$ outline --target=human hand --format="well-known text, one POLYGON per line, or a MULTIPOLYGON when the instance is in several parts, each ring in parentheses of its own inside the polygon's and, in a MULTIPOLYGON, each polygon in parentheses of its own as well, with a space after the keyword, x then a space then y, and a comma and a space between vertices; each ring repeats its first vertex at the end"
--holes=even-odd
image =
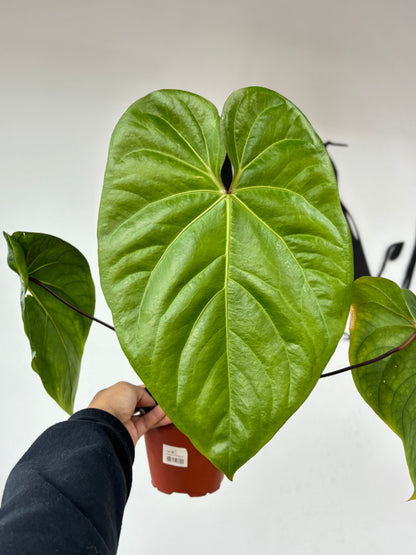
POLYGON ((160 406, 156 406, 153 399, 146 391, 144 386, 138 386, 125 382, 118 382, 118 383, 97 393, 87 408, 94 408, 104 410, 119 419, 126 428, 130 435, 135 446, 140 437, 150 429, 169 424, 171 423, 170 419, 166 416, 160 406), (134 415, 137 407, 151 407, 155 406, 152 410, 143 415, 134 415))

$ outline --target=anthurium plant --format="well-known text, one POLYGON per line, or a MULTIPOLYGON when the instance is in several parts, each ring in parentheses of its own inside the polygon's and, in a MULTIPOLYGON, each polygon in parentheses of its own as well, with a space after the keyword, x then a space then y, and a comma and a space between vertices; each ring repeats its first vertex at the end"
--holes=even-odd
MULTIPOLYGON (((354 379, 363 397, 403 439, 412 478, 416 478, 416 452, 413 448, 411 422, 416 406, 410 357, 416 358, 414 346, 416 302, 412 294, 385 280, 367 278, 354 284, 350 233, 341 209, 335 175, 324 145, 302 112, 278 93, 258 86, 236 90, 226 101, 221 117, 212 103, 188 91, 158 90, 135 102, 119 120, 111 140, 98 221, 98 254, 102 289, 113 316, 114 327, 123 350, 134 369, 175 424, 229 478, 270 439, 307 398, 321 376, 344 331, 352 300, 351 361, 354 365, 377 355, 377 361, 354 373, 354 379), (379 388, 386 389, 386 396, 376 396, 379 388)), ((6 237, 9 247, 9 265, 22 279, 22 315, 33 353, 32 364, 50 395, 68 412, 72 411, 82 352, 94 307, 94 289, 86 261, 76 249, 61 240, 47 235, 20 232, 6 237)))

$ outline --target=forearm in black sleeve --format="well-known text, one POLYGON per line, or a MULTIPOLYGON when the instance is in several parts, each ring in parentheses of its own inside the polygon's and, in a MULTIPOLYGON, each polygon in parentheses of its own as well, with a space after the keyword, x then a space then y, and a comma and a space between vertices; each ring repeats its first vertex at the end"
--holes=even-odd
POLYGON ((124 509, 131 487, 132 465, 134 458, 134 445, 126 429, 114 416, 97 409, 86 409, 76 413, 67 421, 51 427, 39 437, 13 469, 6 484, 0 511, 0 552, 4 555, 43 555, 51 553, 68 554, 116 554, 124 509))

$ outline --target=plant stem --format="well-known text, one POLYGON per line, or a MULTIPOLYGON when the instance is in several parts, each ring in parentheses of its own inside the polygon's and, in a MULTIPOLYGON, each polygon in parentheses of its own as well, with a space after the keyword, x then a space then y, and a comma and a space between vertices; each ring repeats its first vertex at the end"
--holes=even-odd
MULTIPOLYGON (((353 365, 323 374, 319 377, 322 378, 332 376, 377 362, 386 358, 397 352, 401 351, 410 345, 416 338, 416 329, 407 340, 400 345, 372 359, 353 365)), ((73 310, 82 315, 114 331, 116 330, 113 326, 81 310, 62 298, 46 285, 35 278, 29 276, 29 280, 43 288, 58 300, 73 310)))
POLYGON ((404 349, 410 345, 416 338, 416 329, 407 340, 400 345, 372 359, 359 363, 340 369, 330 372, 321 375, 320 378, 331 376, 338 374, 357 368, 372 364, 388 357, 395 353, 400 351, 404 349))
POLYGON ((85 312, 74 306, 70 303, 61 297, 46 285, 35 278, 29 276, 29 281, 30 281, 38 285, 44 289, 62 303, 78 313, 114 331, 116 329, 111 325, 85 312))

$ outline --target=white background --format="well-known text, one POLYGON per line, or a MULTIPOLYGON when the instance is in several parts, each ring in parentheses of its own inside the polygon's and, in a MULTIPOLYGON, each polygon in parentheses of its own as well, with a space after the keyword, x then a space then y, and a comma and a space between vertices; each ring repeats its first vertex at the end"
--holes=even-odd
MULTIPOLYGON (((256 0, 164 1, 34 0, 8 2, 2 1, 0 23, 0 136, 1 168, 0 225, 7 233, 22 230, 52 233, 77 246, 88 257, 97 288, 97 316, 111 320, 99 287, 95 232, 99 199, 111 130, 124 110, 138 98, 158 88, 178 88, 193 91, 213 101, 220 111, 227 96, 241 86, 258 85, 269 87, 292 99, 305 113, 324 140, 348 142, 349 147, 330 150, 338 166, 341 197, 356 219, 372 271, 377 271, 386 247, 394 241, 407 241, 400 259, 389 265, 385 275, 401 282, 415 237, 416 109, 415 34, 416 6, 413 0, 256 0)), ((133 488, 126 510, 119 551, 121 555, 197 554, 370 554, 413 553, 416 537, 416 502, 405 502, 413 492, 400 440, 378 419, 355 391, 350 374, 321 380, 306 403, 266 447, 215 494, 198 499, 158 493, 150 484, 143 444, 137 446, 133 488)), ((39 378, 30 368, 30 351, 20 318, 18 278, 7 268, 5 242, 0 243, 0 404, 0 489, 15 462, 34 439, 48 426, 67 417, 42 390, 39 378)), ((93 324, 84 357, 76 408, 84 408, 96 391, 121 379, 137 381, 112 332, 93 324)), ((327 370, 347 364, 347 345, 344 341, 327 370)))

